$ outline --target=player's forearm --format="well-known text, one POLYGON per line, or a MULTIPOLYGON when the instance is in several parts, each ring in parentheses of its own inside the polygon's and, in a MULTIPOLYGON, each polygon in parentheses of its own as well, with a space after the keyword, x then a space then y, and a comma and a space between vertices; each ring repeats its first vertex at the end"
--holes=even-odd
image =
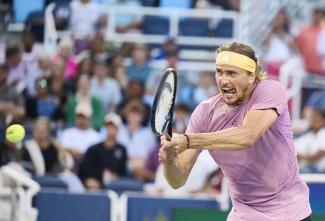
POLYGON ((210 133, 190 134, 190 148, 193 149, 202 149, 200 148, 211 150, 217 149, 226 150, 240 150, 252 146, 256 141, 256 137, 253 132, 249 129, 244 127, 235 127, 229 128, 224 130, 210 133))
POLYGON ((172 188, 176 189, 182 187, 186 182, 188 176, 187 175, 185 170, 181 168, 181 167, 178 160, 175 163, 171 164, 164 164, 164 175, 167 181, 172 188))

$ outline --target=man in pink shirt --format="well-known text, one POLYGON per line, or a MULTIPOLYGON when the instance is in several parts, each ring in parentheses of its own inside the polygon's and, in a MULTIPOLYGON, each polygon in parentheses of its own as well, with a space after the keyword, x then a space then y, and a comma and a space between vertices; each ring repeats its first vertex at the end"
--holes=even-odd
POLYGON ((297 161, 293 143, 293 136, 287 104, 286 91, 277 81, 266 80, 257 61, 254 50, 248 46, 238 43, 232 43, 219 48, 216 63, 216 79, 221 92, 215 96, 199 104, 192 114, 185 134, 174 134, 170 142, 162 135, 161 140, 161 147, 159 153, 159 160, 164 166, 164 174, 169 184, 174 188, 178 188, 184 185, 195 162, 202 149, 208 149, 211 155, 220 166, 229 181, 230 191, 233 207, 228 217, 227 221, 311 221, 311 210, 309 202, 309 190, 306 184, 300 180, 297 161))

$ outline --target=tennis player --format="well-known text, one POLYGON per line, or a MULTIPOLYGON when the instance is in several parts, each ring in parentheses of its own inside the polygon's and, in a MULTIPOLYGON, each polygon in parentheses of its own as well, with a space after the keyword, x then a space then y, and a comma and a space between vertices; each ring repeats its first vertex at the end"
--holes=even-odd
POLYGON ((195 162, 202 149, 207 149, 216 162, 222 169, 229 181, 231 198, 233 207, 228 217, 227 221, 311 221, 311 210, 309 202, 309 190, 307 186, 299 177, 296 155, 293 144, 293 136, 287 104, 286 91, 277 81, 265 80, 265 75, 262 73, 253 49, 246 45, 235 42, 218 48, 216 60, 216 80, 220 89, 220 93, 198 105, 192 114, 185 134, 174 134, 170 142, 162 135, 161 140, 161 147, 159 153, 159 160, 164 166, 164 174, 169 184, 174 188, 178 188, 184 185, 195 162))

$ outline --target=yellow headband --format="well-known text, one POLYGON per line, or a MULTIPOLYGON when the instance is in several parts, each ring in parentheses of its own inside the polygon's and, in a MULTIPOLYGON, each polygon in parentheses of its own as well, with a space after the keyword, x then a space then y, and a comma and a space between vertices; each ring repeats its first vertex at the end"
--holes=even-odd
POLYGON ((256 62, 252 59, 244 55, 237 53, 229 51, 222 51, 218 53, 216 60, 216 65, 231 65, 240 68, 249 72, 254 73, 256 72, 256 62))

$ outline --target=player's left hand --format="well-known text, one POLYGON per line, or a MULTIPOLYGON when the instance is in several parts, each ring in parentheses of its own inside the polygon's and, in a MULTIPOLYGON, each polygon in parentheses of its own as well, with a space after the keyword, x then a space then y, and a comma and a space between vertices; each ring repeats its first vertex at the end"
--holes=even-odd
POLYGON ((163 140, 163 146, 165 146, 167 148, 171 148, 175 150, 178 155, 188 148, 187 139, 183 134, 179 134, 173 133, 171 141, 165 140, 163 140))

